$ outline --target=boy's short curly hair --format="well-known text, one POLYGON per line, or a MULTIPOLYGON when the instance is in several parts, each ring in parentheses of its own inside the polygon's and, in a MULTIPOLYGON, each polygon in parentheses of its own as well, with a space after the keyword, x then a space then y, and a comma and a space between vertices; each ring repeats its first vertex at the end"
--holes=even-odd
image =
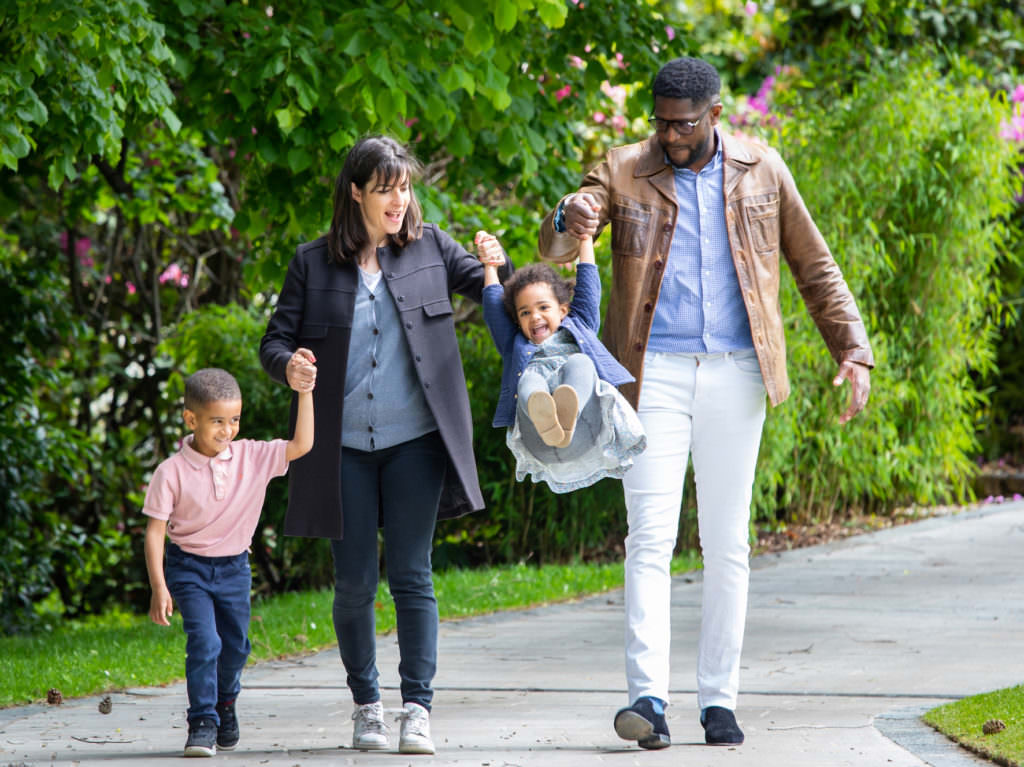
POLYGON ((535 263, 516 270, 504 284, 504 292, 503 303, 508 315, 518 322, 516 310, 516 299, 521 291, 529 285, 539 283, 546 283, 550 285, 559 304, 568 304, 572 297, 572 286, 570 282, 563 278, 548 264, 540 263, 535 263))
POLYGON ((204 368, 195 372, 185 380, 184 408, 194 411, 198 408, 217 401, 234 400, 241 400, 242 396, 238 382, 231 374, 221 368, 204 368))

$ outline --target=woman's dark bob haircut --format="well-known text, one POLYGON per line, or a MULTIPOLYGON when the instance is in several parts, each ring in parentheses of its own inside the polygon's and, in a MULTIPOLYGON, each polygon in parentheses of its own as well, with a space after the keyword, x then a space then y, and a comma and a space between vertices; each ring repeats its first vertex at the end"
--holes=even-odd
POLYGON ((380 185, 395 185, 407 180, 410 184, 410 199, 401 228, 397 234, 388 235, 389 243, 399 249, 422 236, 422 211, 411 184, 421 173, 421 165, 406 147, 390 137, 379 135, 372 135, 360 139, 349 151, 335 185, 333 218, 327 238, 329 257, 340 264, 358 263, 359 255, 369 244, 369 235, 365 228, 361 206, 352 198, 352 184, 362 190, 367 190, 369 184, 380 185))

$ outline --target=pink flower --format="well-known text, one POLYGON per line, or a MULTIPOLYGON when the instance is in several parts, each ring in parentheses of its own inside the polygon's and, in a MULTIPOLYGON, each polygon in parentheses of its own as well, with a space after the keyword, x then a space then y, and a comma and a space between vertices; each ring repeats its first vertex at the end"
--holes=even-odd
POLYGON ((236 154, 236 150, 234 148, 230 148, 228 153, 229 157, 233 159, 234 158, 236 154))
POLYGON ((593 113, 593 120, 599 124, 604 123, 607 118, 603 112, 598 111, 593 113))
POLYGON ((619 109, 623 107, 626 96, 626 91, 624 86, 612 86, 606 79, 600 86, 601 90, 608 98, 614 102, 619 109))
POLYGON ((183 274, 179 280, 179 284, 181 288, 186 288, 189 283, 189 275, 183 274))
POLYGON ((744 7, 744 11, 748 16, 752 16, 756 14, 758 9, 757 3, 752 0, 748 0, 744 7))
POLYGON ((252 135, 257 135, 258 132, 255 126, 253 126, 252 125, 251 130, 252 135))
POLYGON ((571 85, 566 85, 554 93, 556 101, 560 101, 567 97, 571 94, 571 85))
POLYGON ((1011 100, 1015 103, 1020 103, 1024 102, 1024 84, 1019 84, 1021 85, 1017 85, 1012 94, 1011 100))
POLYGON ((104 283, 109 285, 112 281, 112 276, 108 274, 104 278, 104 283))
POLYGON ((668 40, 673 41, 676 35, 675 30, 670 26, 665 26, 665 32, 668 40))
POLYGON ((136 286, 130 281, 126 281, 125 283, 127 291, 130 295, 134 295, 136 292, 136 286))
POLYGON ((624 60, 624 58, 621 52, 617 52, 615 55, 616 63, 617 66, 622 69, 627 69, 628 65, 624 60))
POLYGON ((242 35, 244 39, 250 39, 251 37, 250 33, 246 31, 247 32, 243 32, 242 35))
POLYGON ((405 124, 408 128, 414 125, 419 122, 419 118, 410 118, 406 120, 405 119, 405 124))
POLYGON ((625 115, 617 114, 612 117, 611 121, 612 125, 617 132, 622 133, 624 130, 626 124, 626 120, 625 115))
POLYGON ((1023 496, 1019 493, 1015 493, 1013 496, 1012 500, 1015 501, 1019 501, 1024 500, 1024 496, 1023 496))
POLYGON ((583 59, 579 57, 574 55, 569 55, 569 64, 573 67, 579 69, 585 69, 586 65, 583 59))
POLYGON ((161 284, 171 281, 177 283, 180 281, 182 273, 179 266, 176 262, 169 265, 159 277, 158 279, 161 284))

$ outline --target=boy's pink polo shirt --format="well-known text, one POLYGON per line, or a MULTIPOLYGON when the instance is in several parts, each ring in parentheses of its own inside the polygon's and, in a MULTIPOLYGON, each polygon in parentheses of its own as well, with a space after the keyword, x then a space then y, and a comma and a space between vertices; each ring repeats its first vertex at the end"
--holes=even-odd
POLYGON ((255 530, 270 479, 285 474, 289 465, 286 457, 287 441, 234 440, 224 451, 211 459, 192 448, 193 437, 189 434, 178 453, 161 462, 152 476, 145 498, 143 513, 154 518, 168 521, 167 532, 171 541, 187 552, 208 557, 233 556, 248 550, 255 530))

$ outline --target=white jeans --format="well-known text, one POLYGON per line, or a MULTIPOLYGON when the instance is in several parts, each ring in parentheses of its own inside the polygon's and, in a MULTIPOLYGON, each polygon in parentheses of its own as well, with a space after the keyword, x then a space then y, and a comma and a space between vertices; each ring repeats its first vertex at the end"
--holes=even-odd
POLYGON ((746 610, 749 574, 749 522, 752 487, 765 412, 765 390, 754 351, 716 354, 647 354, 638 412, 647 436, 647 447, 623 478, 629 532, 625 542, 626 669, 630 703, 647 694, 668 701, 670 657, 670 563, 677 536, 687 459, 692 455, 696 487, 699 535, 704 565, 701 626, 697 671, 698 707, 719 706, 735 711, 746 610))

